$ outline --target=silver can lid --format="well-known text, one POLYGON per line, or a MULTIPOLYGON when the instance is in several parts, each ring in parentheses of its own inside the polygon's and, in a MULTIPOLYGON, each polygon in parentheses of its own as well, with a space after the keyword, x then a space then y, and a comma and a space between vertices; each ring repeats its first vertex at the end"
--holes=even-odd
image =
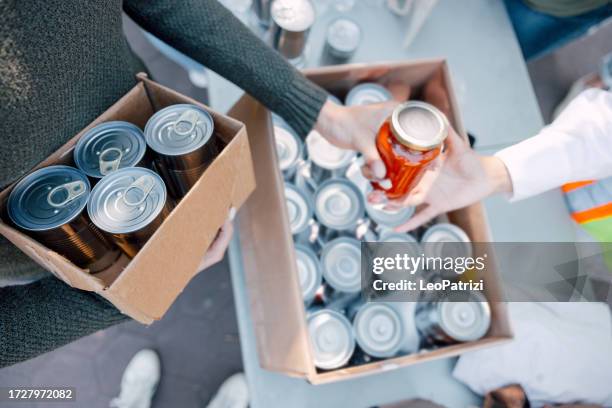
POLYGON ((355 349, 355 341, 351 324, 345 316, 333 310, 326 309, 315 312, 308 316, 308 330, 311 341, 315 366, 321 369, 328 370, 338 368, 347 364, 355 349))
POLYGON ((366 211, 369 218, 379 226, 383 227, 392 228, 405 224, 412 216, 415 211, 415 207, 406 207, 396 210, 388 210, 366 203, 366 211))
POLYGON ((314 23, 315 19, 315 11, 312 3, 308 0, 274 0, 271 7, 271 17, 276 24, 283 29, 290 32, 303 32, 309 30, 314 23))
POLYGON ((8 215, 12 222, 20 228, 29 231, 44 231, 56 228, 69 222, 81 214, 87 203, 90 193, 90 183, 85 174, 75 168, 62 165, 56 165, 37 170, 23 178, 12 190, 8 201, 8 215))
POLYGON ((341 100, 339 98, 332 94, 329 94, 327 98, 327 100, 331 101, 332 102, 337 105, 342 106, 343 106, 343 104, 341 100))
POLYGON ((380 103, 392 100, 392 95, 390 91, 383 86, 376 83, 372 83, 368 82, 357 85, 350 90, 345 99, 345 104, 348 106, 359 106, 380 103))
POLYGON ((427 229, 421 239, 426 257, 451 257, 455 258, 460 257, 471 257, 473 252, 471 241, 467 234, 460 228, 454 224, 446 223, 440 223, 434 225, 427 229))
POLYGON ((118 170, 102 178, 93 189, 87 208, 90 219, 97 227, 106 232, 114 234, 130 233, 140 230, 150 224, 161 212, 165 206, 167 197, 167 192, 163 181, 158 174, 146 168, 134 167, 118 170))
POLYGON ((349 166, 356 156, 355 152, 351 150, 338 148, 330 143, 318 132, 313 130, 308 135, 306 139, 306 143, 309 157, 317 166, 327 170, 337 170, 349 166))
POLYGON ((347 18, 338 18, 331 22, 327 28, 326 37, 327 44, 335 51, 345 54, 353 53, 358 47, 361 41, 361 27, 354 21, 347 18))
POLYGON ((136 166, 142 159, 146 151, 146 143, 143 132, 136 125, 122 121, 111 121, 95 126, 79 139, 74 150, 74 161, 79 169, 92 178, 101 178, 111 172, 120 168, 136 166))
POLYGON ((313 207, 307 194, 293 185, 285 182, 285 196, 291 231, 294 235, 303 232, 308 227, 309 223, 313 216, 313 207))
POLYGON ((296 166, 296 165, 301 158, 303 153, 303 146, 301 141, 293 131, 287 127, 279 125, 274 125, 274 132, 279 165, 281 171, 286 171, 296 166))
POLYGON ((308 303, 314 299, 317 291, 322 283, 322 274, 319 260, 313 250, 303 245, 297 244, 295 246, 297 267, 298 271, 298 276, 303 298, 305 303, 308 303))
POLYGON ((341 237, 328 242, 323 248, 321 254, 321 264, 323 276, 326 282, 336 291, 349 293, 358 293, 361 289, 361 247, 360 242, 355 239, 345 237, 341 237))
POLYGON ((380 233, 379 238, 379 242, 383 242, 406 243, 412 243, 416 245, 419 250, 412 253, 415 254, 420 251, 420 247, 416 239, 411 235, 407 233, 402 233, 391 230, 385 229, 380 233))
POLYGON ((317 189, 315 193, 315 213, 318 221, 326 227, 342 231, 351 229, 355 227, 360 219, 364 218, 364 201, 361 193, 350 181, 343 179, 329 179, 321 184, 317 189))
MULTIPOLYGON (((486 334, 490 326, 491 320, 491 312, 489 304, 484 296, 478 292, 471 292, 469 301, 454 301, 448 298, 438 303, 438 309, 440 321, 440 326, 447 335, 457 341, 465 342, 478 340, 486 334)), ((462 295, 457 292, 457 296, 462 295)))
POLYGON ((394 110, 391 116, 391 129, 395 137, 404 145, 413 149, 423 151, 428 151, 441 145, 448 135, 449 129, 449 124, 444 114, 431 104, 419 101, 409 101, 398 106, 394 110))
POLYGON ((144 133, 147 145, 157 153, 168 156, 175 156, 187 154, 197 150, 209 142, 213 134, 214 128, 214 122, 212 116, 206 111, 195 105, 187 104, 175 104, 167 107, 155 113, 146 124, 144 133))
POLYGON ((356 341, 363 351, 370 356, 380 358, 387 358, 397 355, 400 350, 404 333, 402 322, 400 317, 394 309, 385 303, 365 303, 359 310, 355 316, 353 323, 356 341))

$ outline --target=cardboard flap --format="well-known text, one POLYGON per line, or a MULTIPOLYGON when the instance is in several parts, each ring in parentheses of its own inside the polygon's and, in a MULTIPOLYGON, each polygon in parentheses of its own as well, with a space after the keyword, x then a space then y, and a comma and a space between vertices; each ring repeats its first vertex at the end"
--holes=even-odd
POLYGON ((253 319, 260 363, 264 368, 289 374, 305 376, 314 371, 305 323, 305 314, 297 279, 297 271, 292 238, 289 231, 289 223, 286 211, 283 184, 277 164, 274 136, 269 112, 249 96, 245 96, 230 110, 230 115, 246 124, 254 160, 255 177, 258 187, 242 208, 238 219, 245 277, 253 319))

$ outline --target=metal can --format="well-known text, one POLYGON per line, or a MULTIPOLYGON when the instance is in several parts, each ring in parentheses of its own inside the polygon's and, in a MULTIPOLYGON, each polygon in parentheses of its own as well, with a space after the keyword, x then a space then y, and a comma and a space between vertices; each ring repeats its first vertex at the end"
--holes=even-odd
POLYGON ((135 167, 120 169, 103 178, 93 189, 87 207, 89 216, 94 224, 101 230, 110 235, 118 246, 130 257, 134 257, 170 213, 170 207, 164 182, 158 174, 146 168, 135 167))
POLYGON ((316 255, 313 250, 303 245, 296 244, 295 247, 298 276, 304 302, 307 308, 315 298, 317 291, 321 286, 322 282, 322 275, 319 258, 316 255))
POLYGON ((322 272, 325 281, 334 291, 346 294, 358 294, 361 290, 361 243, 354 238, 341 237, 328 242, 322 249, 320 258, 321 262, 322 272))
POLYGON ((387 170, 388 185, 372 182, 373 188, 383 191, 388 199, 398 199, 408 194, 420 179, 423 174, 440 154, 449 131, 449 125, 445 115, 435 107, 427 103, 418 101, 410 101, 396 107, 391 116, 381 127, 376 139, 377 149, 387 170))
POLYGON ((415 207, 406 207, 396 210, 388 210, 366 203, 366 211, 369 217, 376 225, 379 230, 386 229, 392 229, 406 223, 413 215, 415 211, 415 207))
POLYGON ((331 62, 343 62, 351 58, 355 53, 361 41, 361 27, 354 21, 347 18, 337 18, 330 23, 326 32, 326 39, 324 51, 327 55, 327 59, 331 62))
POLYGON ((426 230, 421 239, 422 246, 427 257, 451 257, 455 258, 460 257, 471 257, 473 252, 471 240, 465 231, 453 224, 447 223, 439 223, 432 226, 426 230))
POLYGON ((367 354, 375 358, 389 358, 398 355, 401 349, 404 335, 404 330, 401 317, 390 305, 382 302, 360 303, 348 311, 348 315, 352 317, 355 339, 360 348, 367 354))
POLYGON ((339 368, 346 365, 349 361, 355 350, 355 340, 351 324, 345 316, 338 312, 331 310, 324 309, 308 314, 307 321, 308 330, 312 346, 313 356, 315 366, 323 370, 330 370, 339 368))
POLYGON ((182 198, 197 181, 218 152, 217 141, 214 135, 214 122, 212 116, 205 110, 191 104, 175 104, 167 107, 157 112, 150 118, 145 127, 145 136, 148 147, 154 152, 153 162, 156 170, 163 178, 172 196, 177 199, 182 198))
POLYGON ((16 226, 47 247, 65 257, 80 268, 88 269, 93 273, 98 272, 112 265, 116 260, 121 252, 90 223, 83 211, 90 195, 90 184, 86 175, 73 167, 58 165, 40 169, 23 178, 13 189, 8 200, 8 216, 16 226))
POLYGON ((298 168, 303 162, 303 143, 302 141, 293 130, 286 126, 275 124, 274 129, 275 140, 278 159, 279 167, 283 174, 285 180, 290 181, 294 178, 298 168))
POLYGON ((146 143, 143 132, 136 125, 122 121, 111 121, 96 126, 83 135, 76 144, 73 155, 76 166, 95 181, 120 168, 137 166, 143 162, 146 151, 146 143))
POLYGON ((419 303, 416 310, 416 324, 421 335, 429 342, 435 344, 448 344, 478 340, 486 334, 490 326, 491 320, 491 309, 486 299, 480 292, 470 292, 468 297, 464 291, 463 293, 453 292, 437 300, 419 303))
MULTIPOLYGON (((317 220, 327 229, 324 233, 333 234, 325 237, 326 240, 331 238, 334 233, 345 233, 356 235, 359 227, 364 221, 364 204, 363 197, 360 192, 352 183, 345 179, 330 179, 321 184, 316 190, 314 198, 314 207, 317 220)), ((327 235, 322 232, 322 236, 327 235)))
POLYGON ((271 16, 272 20, 271 35, 272 46, 283 56, 294 63, 299 64, 304 52, 309 32, 315 20, 315 11, 312 3, 308 0, 274 0, 271 6, 271 16))
POLYGON ((294 236, 294 240, 301 242, 303 237, 306 236, 306 241, 310 241, 309 235, 310 235, 313 224, 313 208, 312 201, 306 192, 291 184, 285 182, 285 197, 291 232, 294 236))
POLYGON ((345 106, 359 106, 380 103, 392 100, 393 96, 389 90, 383 86, 376 83, 367 82, 357 85, 350 90, 345 99, 345 106))
POLYGON ((306 145, 310 163, 309 174, 302 174, 302 176, 310 178, 315 185, 320 183, 329 178, 338 177, 343 177, 347 169, 356 158, 356 153, 351 150, 339 148, 329 143, 319 132, 312 130, 306 138, 306 145))
POLYGON ((257 19, 258 24, 265 28, 269 28, 271 21, 271 8, 272 0, 253 0, 252 4, 252 8, 257 19))
MULTIPOLYGON (((417 240, 411 235, 407 233, 401 233, 386 229, 381 231, 378 237, 378 241, 381 242, 407 243, 410 243, 418 245, 417 240)), ((419 248, 420 250, 420 245, 419 248)))
POLYGON ((418 303, 415 301, 408 301, 404 302, 392 302, 386 303, 397 312, 400 317, 404 331, 402 341, 400 347, 400 353, 405 354, 410 354, 418 351, 421 342, 421 338, 417 326, 416 327, 415 313, 418 303))

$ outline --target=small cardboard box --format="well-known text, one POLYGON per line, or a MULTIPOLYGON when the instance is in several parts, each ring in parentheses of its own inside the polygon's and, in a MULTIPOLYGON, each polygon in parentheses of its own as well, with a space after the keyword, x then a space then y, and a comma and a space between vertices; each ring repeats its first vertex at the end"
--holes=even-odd
MULTIPOLYGON (((496 301, 501 295, 496 272, 490 257, 485 278, 486 295, 492 306, 492 325, 485 338, 475 342, 454 345, 425 353, 419 353, 326 372, 318 372, 314 365, 306 323, 306 314, 299 287, 297 270, 284 196, 282 176, 278 168, 271 117, 264 107, 246 95, 235 105, 230 114, 247 124, 254 160, 257 189, 244 205, 238 220, 246 282, 257 341, 259 360, 263 368, 305 378, 314 385, 371 374, 386 370, 452 356, 509 340, 512 336, 504 303, 496 301)), ((465 133, 453 93, 445 60, 428 60, 424 61, 347 65, 307 70, 306 75, 313 81, 342 99, 351 87, 361 82, 372 81, 384 84, 394 81, 402 81, 412 87, 411 98, 425 99, 445 112, 454 128, 465 137, 465 133)), ((449 220, 464 229, 474 242, 486 243, 490 239, 482 205, 476 204, 448 214, 449 220)))
MULTIPOLYGON (((93 275, 77 267, 65 258, 45 247, 0 219, 0 233, 43 267, 71 286, 79 289, 96 292, 110 301, 122 312, 143 323, 148 324, 161 318, 176 298, 195 274, 204 254, 227 217, 229 207, 239 208, 255 188, 254 174, 246 129, 241 122, 215 112, 198 102, 149 80, 146 75, 140 74, 138 84, 87 127, 40 164, 35 169, 55 164, 66 164, 73 165, 72 152, 77 141, 88 129, 103 122, 121 120, 133 123, 143 129, 148 119, 157 111, 167 106, 180 103, 195 104, 211 113, 215 126, 215 133, 227 144, 188 193, 173 210, 161 226, 132 260, 123 257, 109 269, 93 275)), ((0 213, 5 214, 6 203, 14 184, 0 193, 0 213)))

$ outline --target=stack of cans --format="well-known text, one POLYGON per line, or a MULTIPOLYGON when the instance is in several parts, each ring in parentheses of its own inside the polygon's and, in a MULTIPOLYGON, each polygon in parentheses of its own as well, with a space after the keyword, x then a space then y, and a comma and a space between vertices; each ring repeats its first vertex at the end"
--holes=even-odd
MULTIPOLYGON (((470 239, 458 226, 446 223, 434 223, 412 234, 395 232, 395 228, 407 222, 415 212, 414 207, 392 211, 369 205, 366 198, 372 188, 370 182, 360 173, 364 160, 354 152, 335 147, 313 130, 303 143, 295 132, 280 118, 273 116, 279 166, 284 178, 287 211, 295 245, 298 277, 306 310, 307 322, 316 367, 321 370, 330 370, 413 353, 425 348, 478 339, 486 334, 490 321, 490 311, 485 298, 477 292, 471 299, 460 302, 442 298, 432 299, 421 296, 418 302, 364 302, 361 298, 361 241, 396 242, 411 244, 407 248, 413 257, 425 256, 470 256, 472 251, 470 239), (455 245, 444 246, 447 241, 455 245)), ((364 82, 347 93, 346 105, 362 105, 383 102, 391 99, 390 91, 378 84, 364 82)), ((438 277, 439 271, 424 271, 438 277)), ((330 97, 335 103, 342 104, 336 97, 330 97)))
POLYGON ((176 200, 180 200, 196 182, 217 154, 220 144, 214 133, 214 120, 208 112, 195 105, 180 104, 167 107, 154 114, 146 124, 144 132, 136 125, 121 121, 113 121, 100 124, 87 131, 76 144, 73 155, 75 167, 59 165, 39 169, 22 179, 11 192, 8 203, 8 216, 14 225, 49 248, 64 256, 76 265, 93 273, 106 269, 114 263, 122 252, 133 258, 169 214, 176 200))

